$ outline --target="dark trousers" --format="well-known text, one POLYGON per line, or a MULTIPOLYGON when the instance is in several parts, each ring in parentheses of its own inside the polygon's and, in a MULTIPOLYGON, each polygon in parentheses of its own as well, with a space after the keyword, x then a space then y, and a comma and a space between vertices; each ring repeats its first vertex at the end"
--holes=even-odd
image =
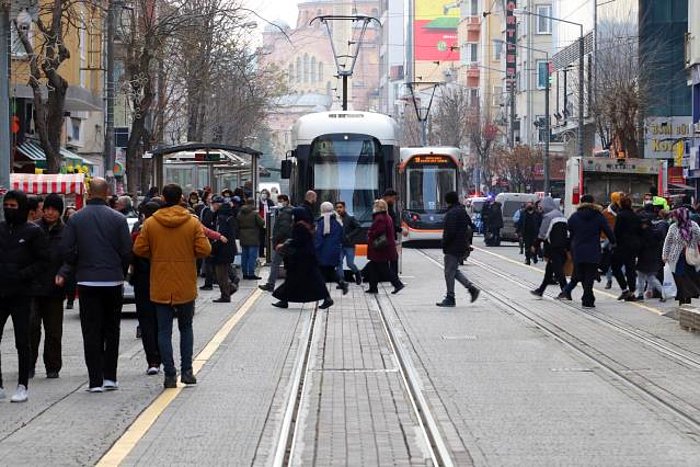
POLYGON ((397 273, 390 266, 390 261, 370 261, 368 264, 368 273, 369 290, 377 290, 378 284, 383 278, 388 277, 391 283, 394 287, 398 287, 402 284, 398 277, 397 273))
POLYGON ((577 263, 575 266, 576 279, 582 283, 583 291, 582 304, 586 306, 593 306, 595 302, 595 298, 593 292, 593 287, 597 274, 598 265, 593 263, 577 263))
POLYGON ((74 277, 73 277, 66 280, 65 285, 65 290, 66 298, 68 303, 73 304, 74 300, 75 300, 76 296, 77 285, 74 277))
POLYGON ((215 275, 214 265, 211 258, 206 258, 204 263, 205 279, 205 286, 209 287, 213 286, 215 275))
POLYGON ((37 297, 33 299, 30 320, 31 368, 36 366, 43 325, 45 335, 44 340, 43 359, 46 372, 59 372, 62 367, 62 341, 63 319, 64 310, 63 307, 63 296, 57 297, 37 297))
POLYGON ((160 353, 158 346, 158 330, 156 310, 155 304, 150 300, 149 289, 145 287, 135 287, 136 307, 137 316, 141 333, 142 342, 146 357, 147 363, 149 367, 159 367, 161 363, 160 353))
POLYGON ((156 311, 158 319, 158 343, 163 362, 165 376, 177 376, 174 360, 172 342, 172 330, 174 317, 177 317, 180 336, 180 346, 181 368, 182 373, 192 371, 193 341, 193 329, 192 325, 194 313, 194 301, 188 303, 177 305, 156 304, 156 311))
MULTIPOLYGON (((3 297, 0 301, 0 340, 2 336, 7 318, 12 317, 15 341, 15 345, 18 355, 18 384, 28 385, 28 379, 30 366, 31 354, 29 335, 30 311, 30 297, 16 296, 14 297, 3 297)), ((3 387, 2 379, 1 364, 0 367, 0 387, 3 387)))
POLYGON ((230 300, 232 293, 232 284, 229 276, 231 265, 227 263, 223 264, 215 264, 214 266, 215 276, 219 286, 222 299, 230 300))
POLYGON ((263 258, 265 257, 266 241, 266 230, 267 229, 264 228, 260 229, 259 237, 258 256, 258 257, 263 258))
POLYGON ((636 286, 636 259, 634 254, 623 253, 625 254, 618 253, 613 255, 612 260, 612 268, 613 274, 620 287, 623 291, 628 290, 634 293, 636 286), (622 269, 624 266, 624 274, 622 269))
POLYGON ((457 281, 466 288, 472 290, 474 286, 464 274, 458 269, 460 258, 454 255, 445 254, 444 259, 444 274, 446 282, 447 293, 447 297, 455 299, 455 280, 457 281))
POLYGON ((117 381, 117 368, 119 348, 120 323, 123 295, 123 286, 96 287, 78 285, 79 294, 80 316, 84 347, 85 360, 88 370, 90 387, 101 387, 105 379, 117 381))
POLYGON ((545 290, 553 278, 558 282, 562 291, 564 290, 567 284, 566 277, 564 273, 564 267, 566 260, 566 252, 557 250, 549 252, 549 257, 546 264, 544 277, 542 283, 538 289, 541 293, 545 290))

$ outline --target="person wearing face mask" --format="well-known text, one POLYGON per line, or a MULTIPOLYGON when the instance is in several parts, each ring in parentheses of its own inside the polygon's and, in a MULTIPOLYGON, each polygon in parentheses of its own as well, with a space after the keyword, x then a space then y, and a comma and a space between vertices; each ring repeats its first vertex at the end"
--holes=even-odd
POLYGON ((528 203, 526 206, 521 218, 521 232, 526 259, 525 264, 530 265, 532 260, 536 265, 538 261, 537 251, 533 252, 532 248, 536 241, 542 220, 540 213, 536 211, 533 203, 528 203))
MULTIPOLYGON (((0 337, 2 336, 7 318, 12 318, 15 341, 19 361, 18 372, 18 384, 15 394, 11 397, 11 402, 25 402, 28 398, 28 384, 31 362, 30 329, 30 302, 37 286, 37 280, 49 264, 48 238, 38 225, 27 222, 29 212, 28 197, 21 191, 11 190, 5 194, 3 201, 4 221, 0 223, 0 293, 0 337)), ((1 374, 0 373, 0 399, 6 397, 1 374)))
MULTIPOLYGON (((267 215, 274 207, 274 202, 270 198, 270 192, 266 189, 262 189, 260 195, 260 199, 258 205, 258 213, 266 224, 267 219, 267 215)), ((258 257, 265 257, 265 250, 266 226, 261 229, 260 234, 258 257)))
POLYGON ((272 257, 272 261, 268 278, 265 284, 259 286, 260 290, 274 292, 275 285, 280 267, 283 261, 283 256, 277 251, 277 247, 282 244, 292 236, 293 218, 292 214, 293 210, 289 203, 289 198, 285 193, 278 195, 278 205, 276 212, 272 235, 272 242, 273 246, 272 257))

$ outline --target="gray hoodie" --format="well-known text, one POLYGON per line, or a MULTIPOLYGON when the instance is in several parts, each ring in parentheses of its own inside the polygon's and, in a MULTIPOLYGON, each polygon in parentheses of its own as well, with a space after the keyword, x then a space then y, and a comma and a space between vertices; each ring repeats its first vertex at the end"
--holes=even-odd
POLYGON ((548 196, 541 201, 541 205, 543 210, 543 216, 542 221, 538 235, 538 238, 542 240, 547 240, 553 224, 560 222, 566 222, 566 219, 558 208, 553 198, 548 196))

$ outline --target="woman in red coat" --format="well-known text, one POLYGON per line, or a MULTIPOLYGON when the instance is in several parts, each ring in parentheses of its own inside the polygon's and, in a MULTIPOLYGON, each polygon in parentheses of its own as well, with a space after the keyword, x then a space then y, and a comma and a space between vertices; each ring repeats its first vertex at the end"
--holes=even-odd
POLYGON ((399 279, 397 273, 389 267, 389 262, 398 260, 398 254, 395 239, 395 232, 393 222, 388 213, 388 204, 383 200, 379 199, 374 201, 373 212, 373 222, 368 232, 368 255, 369 262, 367 266, 368 281, 370 286, 366 293, 378 293, 378 282, 387 277, 394 287, 392 294, 396 294, 405 286, 399 279))

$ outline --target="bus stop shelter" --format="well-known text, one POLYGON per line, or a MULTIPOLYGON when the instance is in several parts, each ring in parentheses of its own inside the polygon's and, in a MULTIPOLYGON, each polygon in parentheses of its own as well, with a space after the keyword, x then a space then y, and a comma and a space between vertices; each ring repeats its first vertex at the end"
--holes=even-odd
POLYGON ((160 147, 148 152, 143 155, 143 159, 151 159, 153 163, 152 184, 161 188, 166 182, 164 170, 166 163, 171 164, 192 165, 206 167, 208 175, 209 185, 215 193, 224 187, 218 187, 217 173, 240 173, 244 171, 249 172, 253 187, 253 192, 257 191, 259 179, 259 158, 263 156, 261 152, 248 147, 244 147, 212 143, 188 143, 180 145, 160 147))

